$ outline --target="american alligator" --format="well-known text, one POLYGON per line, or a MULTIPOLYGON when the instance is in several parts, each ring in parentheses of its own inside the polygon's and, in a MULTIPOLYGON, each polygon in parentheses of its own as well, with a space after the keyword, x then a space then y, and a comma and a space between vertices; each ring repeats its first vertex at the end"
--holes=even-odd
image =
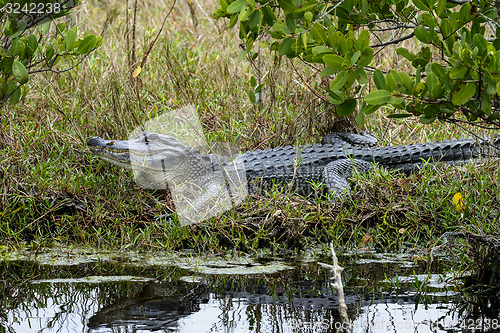
POLYGON ((463 139, 430 143, 381 147, 373 147, 377 140, 366 134, 332 133, 325 136, 321 144, 310 145, 295 147, 291 146, 245 152, 238 159, 239 163, 234 164, 226 158, 213 154, 204 154, 181 143, 171 136, 146 131, 127 141, 105 140, 99 137, 93 137, 88 142, 88 147, 103 159, 113 164, 141 172, 155 188, 166 183, 170 186, 184 186, 195 183, 197 188, 202 189, 189 204, 197 210, 219 200, 221 191, 228 188, 228 183, 244 178, 245 190, 251 194, 258 193, 271 187, 275 184, 290 184, 300 195, 307 195, 318 192, 318 183, 326 184, 327 190, 342 200, 350 194, 348 179, 356 168, 360 172, 369 172, 375 163, 383 167, 404 172, 410 172, 420 168, 426 163, 460 164, 472 159, 481 159, 487 156, 500 156, 500 136, 487 140, 463 139))

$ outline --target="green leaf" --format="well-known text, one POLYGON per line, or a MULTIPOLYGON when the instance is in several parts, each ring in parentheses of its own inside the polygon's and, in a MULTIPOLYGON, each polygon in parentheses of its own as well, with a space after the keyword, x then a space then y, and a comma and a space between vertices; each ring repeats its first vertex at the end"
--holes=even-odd
POLYGON ((359 111, 356 117, 356 122, 359 128, 364 128, 365 122, 364 114, 363 110, 364 110, 364 106, 366 106, 366 103, 364 103, 363 108, 360 112, 359 111))
POLYGON ((373 58, 374 52, 373 48, 366 48, 362 51, 361 56, 357 63, 357 66, 362 67, 368 66, 373 58))
POLYGON ((345 60, 344 58, 338 55, 332 54, 328 54, 324 56, 323 55, 323 60, 326 65, 336 71, 340 70, 342 67, 345 60))
POLYGON ((436 119, 436 117, 430 117, 424 114, 420 116, 419 121, 424 124, 429 124, 435 121, 436 119))
POLYGON ((462 105, 469 101, 474 95, 476 91, 476 85, 473 83, 468 83, 464 85, 458 90, 458 91, 454 93, 452 99, 452 103, 455 105, 462 105))
MULTIPOLYGON (((246 46, 246 50, 247 50, 251 51, 253 47, 254 39, 251 37, 250 36, 247 40, 246 46)), ((254 55, 257 56, 257 54, 254 55)))
POLYGON ((418 84, 420 82, 421 78, 421 67, 419 66, 416 67, 415 76, 415 84, 418 84))
POLYGON ((431 10, 428 6, 428 4, 424 1, 426 0, 412 0, 413 3, 418 9, 426 11, 431 11, 431 10))
POLYGON ((230 14, 232 14, 240 12, 242 8, 245 3, 245 0, 236 0, 227 7, 226 12, 230 14))
POLYGON ((324 76, 324 77, 333 75, 336 71, 329 67, 325 67, 320 73, 320 76, 324 76))
POLYGON ((405 99, 403 97, 399 96, 391 96, 391 97, 388 102, 390 104, 395 107, 401 107, 405 101, 405 99))
POLYGON ((15 56, 24 57, 25 51, 25 45, 23 41, 17 38, 16 38, 12 40, 12 43, 11 48, 9 54, 13 56, 15 56))
POLYGON ((97 42, 97 39, 95 35, 90 35, 86 37, 80 43, 79 45, 76 53, 79 54, 85 54, 90 52, 95 46, 97 42))
POLYGON ((435 62, 434 61, 431 65, 431 71, 439 78, 445 75, 446 73, 446 72, 442 65, 435 62))
POLYGON ((367 115, 371 114, 377 110, 380 106, 381 105, 369 105, 365 103, 364 102, 365 106, 362 110, 363 113, 367 115))
POLYGON ((489 44, 488 42, 483 35, 479 34, 475 34, 473 37, 473 42, 475 46, 477 46, 481 55, 485 53, 489 44))
POLYGON ((450 74, 449 74, 451 79, 456 80, 460 79, 464 77, 468 70, 468 67, 467 67, 463 65, 458 65, 458 66, 453 68, 450 72, 450 74))
POLYGON ((450 20, 451 19, 445 18, 441 20, 441 29, 443 36, 443 38, 448 38, 449 36, 452 32, 453 31, 452 28, 450 20))
POLYGON ((492 113, 486 120, 487 121, 493 121, 497 120, 500 116, 500 112, 498 111, 496 111, 492 113))
POLYGON ((292 39, 289 37, 284 39, 283 40, 279 45, 278 49, 278 53, 282 55, 287 55, 291 53, 292 51, 291 49, 292 39))
POLYGON ((96 36, 97 42, 95 48, 96 46, 96 48, 101 46, 103 44, 103 40, 102 36, 96 36))
POLYGON ((59 33, 61 33, 65 31, 67 27, 65 22, 60 22, 62 23, 57 24, 57 29, 59 33))
POLYGON ((484 79, 484 85, 485 89, 488 94, 493 95, 496 93, 496 84, 492 77, 488 77, 490 76, 485 76, 484 79))
POLYGON ((368 76, 363 68, 357 68, 356 70, 356 74, 358 75, 357 79, 360 84, 362 85, 367 83, 368 81, 368 76))
POLYGON ((255 77, 256 76, 251 76, 250 81, 251 86, 254 88, 257 86, 257 81, 255 77))
POLYGON ((369 30, 362 30, 359 35, 357 41, 356 39, 355 46, 356 50, 362 51, 366 49, 369 45, 370 41, 370 35, 368 31, 369 30))
POLYGON ((333 104, 337 105, 343 102, 345 98, 343 93, 340 91, 334 91, 328 90, 329 98, 329 102, 333 104))
POLYGON ((17 23, 15 30, 12 35, 11 38, 15 38, 20 36, 25 30, 27 26, 27 22, 24 20, 18 20, 17 23))
POLYGON ((252 104, 257 104, 257 100, 256 96, 257 97, 254 91, 250 89, 247 89, 247 95, 252 104))
POLYGON ((307 34, 303 33, 305 34, 301 34, 300 37, 302 41, 302 45, 304 50, 307 50, 307 34))
POLYGON ((286 14, 286 20, 285 18, 286 25, 291 34, 295 33, 296 27, 297 25, 295 20, 292 14, 288 14, 287 16, 286 14))
POLYGON ((246 4, 243 5, 238 15, 239 21, 242 22, 247 20, 253 12, 253 9, 246 4))
POLYGON ((488 94, 483 92, 482 94, 481 103, 481 109, 485 115, 491 113, 492 110, 491 106, 492 108, 491 96, 488 94))
POLYGON ((238 21, 238 14, 232 14, 230 18, 229 25, 229 27, 234 27, 238 21))
POLYGON ((420 26, 416 26, 414 29, 414 33, 417 39, 424 43, 428 44, 431 40, 431 37, 429 33, 424 27, 420 26))
POLYGON ((45 34, 49 31, 51 24, 51 20, 50 20, 47 18, 46 18, 38 25, 38 29, 41 34, 45 34))
POLYGON ((366 95, 364 100, 367 104, 374 105, 381 105, 385 104, 390 100, 392 96, 390 92, 386 90, 376 90, 366 95))
POLYGON ((436 9, 436 13, 440 18, 442 14, 443 14, 445 9, 446 9, 446 5, 447 1, 445 0, 438 0, 438 4, 436 9))
POLYGON ((385 83, 386 83, 384 75, 381 70, 376 69, 373 74, 373 79, 376 86, 378 90, 385 89, 385 83))
POLYGON ((348 116, 352 114, 356 108, 357 104, 357 103, 356 99, 349 99, 347 100, 346 100, 337 106, 337 110, 336 111, 338 115, 343 116, 348 116))
POLYGON ((260 31, 261 29, 262 21, 263 15, 262 17, 262 12, 259 10, 253 12, 249 19, 249 26, 251 30, 255 30, 260 31))
POLYGON ((365 17, 368 11, 368 1, 366 0, 361 0, 360 6, 361 16, 364 17, 365 17))
POLYGON ((11 95, 10 96, 10 101, 12 105, 16 104, 19 100, 21 96, 21 88, 19 87, 17 87, 17 89, 13 91, 11 95))
POLYGON ((461 5, 458 16, 461 21, 467 21, 471 9, 471 5, 469 3, 465 3, 461 5))
POLYGON ((423 82, 418 82, 415 87, 415 92, 418 94, 424 93, 426 90, 426 84, 423 82))
POLYGON ((326 32, 322 25, 318 23, 315 23, 312 28, 311 27, 310 33, 313 39, 318 43, 322 45, 326 45, 327 43, 327 37, 326 32))
POLYGON ((68 52, 73 50, 75 39, 76 41, 77 34, 76 29, 69 29, 67 32, 64 42, 65 50, 68 52))
POLYGON ((361 54, 361 53, 359 50, 355 52, 350 59, 350 62, 351 66, 354 66, 357 62, 361 54))
POLYGON ((339 90, 344 86, 347 81, 349 77, 349 72, 347 71, 338 72, 334 79, 330 82, 330 89, 333 91, 339 90))
POLYGON ((416 55, 412 53, 407 49, 403 47, 398 47, 400 48, 397 48, 396 52, 404 57, 410 61, 412 61, 416 59, 416 55))
POLYGON ((15 60, 12 65, 12 72, 14 77, 16 81, 22 84, 26 83, 28 80, 28 72, 26 68, 22 63, 17 60, 15 60))
POLYGON ((229 6, 229 4, 228 0, 221 0, 219 1, 220 3, 220 8, 221 10, 226 11, 228 6, 229 6))
POLYGON ((47 49, 45 53, 45 61, 49 61, 53 56, 55 53, 54 49, 52 45, 50 45, 47 49))
POLYGON ((297 15, 302 15, 307 12, 315 12, 318 6, 318 2, 316 0, 304 2, 303 0, 294 0, 293 2, 297 7, 291 11, 292 14, 297 15))
POLYGON ((411 94, 413 91, 413 83, 412 79, 408 73, 404 72, 399 72, 400 80, 401 78, 401 83, 406 89, 409 94, 411 94))
POLYGON ((319 45, 312 48, 312 52, 314 56, 315 55, 325 53, 332 53, 332 50, 328 47, 323 45, 319 45))
POLYGON ((281 8, 286 12, 290 12, 294 10, 295 8, 295 6, 292 0, 278 0, 278 3, 281 8))
POLYGON ((438 84, 435 84, 431 92, 433 98, 436 98, 441 97, 444 91, 444 90, 441 83, 436 83, 438 84))
POLYGON ((262 8, 262 12, 265 23, 269 26, 271 26, 275 23, 276 19, 276 17, 274 13, 269 6, 266 6, 262 8))
POLYGON ((398 73, 394 70, 390 70, 388 74, 386 76, 386 80, 385 89, 389 91, 393 91, 397 89, 398 85, 398 84, 401 80, 398 73))
POLYGON ((32 52, 34 52, 36 50, 38 43, 38 41, 35 35, 31 34, 28 38, 28 45, 32 52))
POLYGON ((426 82, 428 90, 432 92, 434 88, 435 85, 439 83, 439 80, 436 75, 432 72, 427 76, 426 81, 426 82))

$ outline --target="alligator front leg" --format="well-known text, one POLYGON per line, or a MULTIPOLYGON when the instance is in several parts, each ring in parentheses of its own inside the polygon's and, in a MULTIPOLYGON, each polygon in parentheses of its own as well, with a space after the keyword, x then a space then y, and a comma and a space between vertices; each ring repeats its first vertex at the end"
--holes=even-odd
MULTIPOLYGON (((210 218, 230 209, 234 205, 223 182, 216 180, 209 181, 211 182, 201 184, 189 183, 184 183, 170 188, 170 192, 176 209, 178 219, 181 226, 197 223, 210 218)), ((158 218, 163 218, 172 217, 173 214, 164 214, 158 218)))
POLYGON ((246 182, 239 184, 231 183, 224 176, 214 174, 210 176, 208 181, 195 184, 191 183, 187 183, 176 186, 171 191, 179 219, 181 225, 193 224, 221 214, 243 201, 247 194, 246 186, 246 182))
POLYGON ((355 169, 359 172, 365 173, 370 171, 373 169, 372 164, 366 161, 357 159, 350 159, 344 158, 331 162, 325 166, 323 173, 323 181, 328 189, 329 193, 332 193, 342 201, 344 201, 350 194, 350 187, 347 179, 351 177, 355 169))

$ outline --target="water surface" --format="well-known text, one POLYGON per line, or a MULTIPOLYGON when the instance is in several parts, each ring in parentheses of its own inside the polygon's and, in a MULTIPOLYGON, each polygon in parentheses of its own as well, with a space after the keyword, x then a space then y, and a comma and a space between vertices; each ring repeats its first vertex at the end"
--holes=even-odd
POLYGON ((329 270, 318 265, 318 261, 329 263, 330 258, 313 255, 300 257, 272 256, 225 258, 218 256, 201 257, 179 254, 151 254, 100 252, 77 248, 63 249, 59 248, 33 253, 26 251, 4 254, 0 264, 0 332, 336 332, 348 326, 355 332, 478 332, 499 330, 498 310, 460 293, 460 285, 454 277, 453 263, 443 258, 436 258, 431 264, 404 254, 387 254, 364 251, 339 255, 340 263, 346 267, 343 277, 350 324, 342 323, 336 291, 331 287, 329 270))

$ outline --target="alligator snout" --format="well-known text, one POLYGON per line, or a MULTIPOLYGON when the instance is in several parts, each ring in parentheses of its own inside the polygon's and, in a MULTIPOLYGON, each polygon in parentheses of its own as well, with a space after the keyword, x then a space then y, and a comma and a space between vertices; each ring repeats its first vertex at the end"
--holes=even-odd
POLYGON ((92 137, 87 141, 87 145, 90 147, 101 147, 106 145, 106 140, 103 139, 99 137, 92 137))

